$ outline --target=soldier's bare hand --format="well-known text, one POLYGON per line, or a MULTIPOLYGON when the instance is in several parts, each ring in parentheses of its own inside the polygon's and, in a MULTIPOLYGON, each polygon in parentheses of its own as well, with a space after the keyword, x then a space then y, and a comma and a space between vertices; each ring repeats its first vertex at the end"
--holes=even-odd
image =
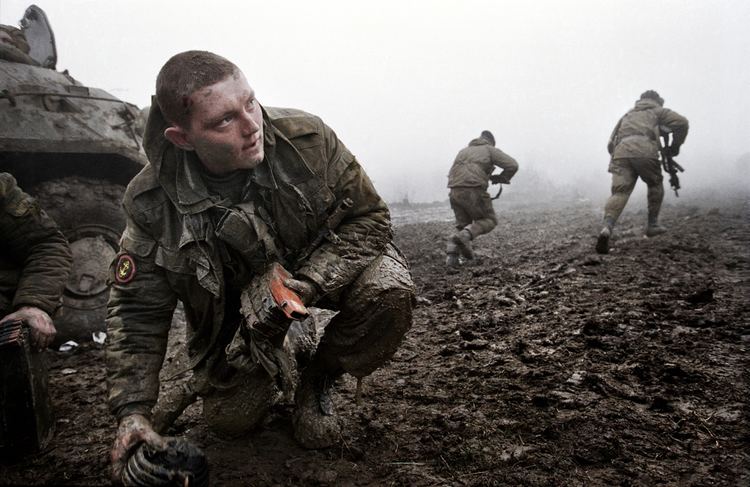
POLYGON ((157 448, 166 448, 166 441, 154 431, 150 422, 145 416, 138 414, 133 414, 123 418, 120 422, 115 440, 111 451, 112 473, 112 480, 115 485, 121 485, 121 480, 122 472, 128 459, 134 450, 139 444, 144 442, 157 448))
POLYGON ((31 337, 31 344, 37 350, 43 350, 50 346, 56 334, 56 330, 51 318, 46 312, 38 308, 30 306, 24 306, 3 318, 2 321, 9 320, 21 320, 28 325, 31 337))
POLYGON ((318 295, 318 290, 316 285, 310 281, 293 279, 289 278, 284 281, 284 285, 298 294, 305 305, 308 305, 314 302, 318 295))

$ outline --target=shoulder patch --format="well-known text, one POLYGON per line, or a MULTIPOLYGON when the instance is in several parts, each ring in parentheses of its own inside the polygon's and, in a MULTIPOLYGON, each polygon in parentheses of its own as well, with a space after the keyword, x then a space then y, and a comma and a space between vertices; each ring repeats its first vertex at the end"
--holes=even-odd
POLYGON ((119 256, 115 269, 115 281, 119 284, 125 284, 133 280, 136 274, 136 268, 134 260, 129 254, 123 254, 119 256))

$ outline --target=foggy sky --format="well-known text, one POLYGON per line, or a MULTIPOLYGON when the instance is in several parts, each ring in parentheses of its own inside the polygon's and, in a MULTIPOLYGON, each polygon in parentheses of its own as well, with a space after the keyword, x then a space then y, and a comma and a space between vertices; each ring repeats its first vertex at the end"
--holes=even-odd
MULTIPOLYGON (((656 89, 666 101, 665 105, 690 118, 691 130, 679 160, 687 169, 682 185, 712 184, 711 173, 729 174, 741 154, 750 152, 750 3, 744 0, 704 1, 607 0, 547 1, 400 1, 356 2, 343 0, 258 2, 191 1, 34 0, 47 13, 57 41, 58 66, 86 85, 99 87, 140 106, 149 105, 157 71, 172 54, 189 49, 207 49, 223 55, 241 67, 264 105, 295 107, 320 115, 359 159, 383 196, 391 202, 407 196, 414 202, 446 199, 446 175, 456 153, 485 128, 494 132, 498 147, 517 159, 522 167, 513 185, 523 185, 525 175, 537 171, 559 184, 608 188, 606 141, 616 121, 646 89, 656 89)), ((16 25, 30 1, 0 0, 0 23, 16 25)))

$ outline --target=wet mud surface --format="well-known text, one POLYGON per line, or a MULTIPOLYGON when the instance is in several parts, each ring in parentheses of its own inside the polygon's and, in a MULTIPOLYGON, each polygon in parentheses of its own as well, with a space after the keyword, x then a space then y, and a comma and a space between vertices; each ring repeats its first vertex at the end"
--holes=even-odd
MULTIPOLYGON (((500 212, 498 229, 475 242, 479 260, 452 272, 443 268, 442 238, 451 230, 449 221, 399 224, 396 240, 411 262, 419 296, 413 329, 389 366, 366 379, 362 407, 354 403, 356 381, 345 377, 338 385, 337 408, 347 424, 341 446, 317 452, 302 449, 293 442, 290 403, 278 404, 259 431, 242 440, 223 441, 208 434, 197 404, 189 408, 172 430, 201 446, 209 457, 212 485, 418 485, 750 485, 749 363, 750 323, 750 204, 746 197, 706 204, 681 198, 662 212, 669 234, 648 240, 642 236, 643 212, 627 211, 619 225, 612 253, 601 257, 593 252, 601 209, 588 203, 500 212)), ((0 467, 0 484, 101 485, 108 482, 108 454, 115 426, 105 407, 104 358, 101 346, 86 343, 73 354, 52 353, 51 388, 57 416, 57 434, 45 455, 0 467)), ((182 323, 179 313, 174 324, 165 376, 181 368, 182 323)), ((164 383, 166 391, 177 387, 179 379, 164 383)))

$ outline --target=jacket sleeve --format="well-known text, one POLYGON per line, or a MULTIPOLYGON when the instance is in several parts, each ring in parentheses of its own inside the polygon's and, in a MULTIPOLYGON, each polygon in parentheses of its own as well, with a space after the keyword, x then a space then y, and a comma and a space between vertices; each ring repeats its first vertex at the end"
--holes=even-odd
POLYGON ((672 146, 681 146, 684 142, 688 133, 689 126, 688 119, 676 112, 666 108, 663 108, 659 115, 659 125, 667 127, 672 131, 673 137, 672 146))
POLYGON ((617 123, 612 132, 609 138, 607 148, 609 155, 613 155, 615 148, 617 144, 617 135, 620 128, 622 121, 622 117, 617 123))
POLYGON ((509 183, 512 178, 518 170, 519 167, 517 161, 500 150, 494 147, 490 147, 490 155, 492 163, 503 170, 501 174, 502 179, 509 183))
POLYGON ((325 140, 327 164, 326 173, 327 184, 333 193, 337 202, 345 198, 352 198, 353 206, 335 232, 341 240, 337 244, 327 241, 314 251, 297 273, 315 282, 324 294, 332 293, 348 285, 377 257, 384 251, 386 246, 392 239, 389 211, 386 204, 378 194, 362 167, 330 128, 323 124, 323 135, 325 140))
POLYGON ((12 259, 20 264, 21 268, 19 281, 12 302, 13 310, 26 306, 38 307, 51 316, 59 305, 63 290, 70 272, 72 260, 70 249, 67 241, 54 222, 38 205, 36 201, 18 187, 15 180, 10 174, 2 173, 0 177, 0 233, 2 240, 2 246, 12 259))
POLYGON ((165 271, 154 263, 156 242, 131 218, 129 218, 121 242, 121 249, 111 268, 112 285, 107 312, 107 330, 108 334, 106 358, 109 409, 119 419, 131 413, 149 414, 157 399, 159 387, 159 373, 166 352, 168 333, 177 298, 166 278, 165 271), (134 266, 133 274, 124 279, 116 275, 122 268, 124 262, 131 259, 134 266))

